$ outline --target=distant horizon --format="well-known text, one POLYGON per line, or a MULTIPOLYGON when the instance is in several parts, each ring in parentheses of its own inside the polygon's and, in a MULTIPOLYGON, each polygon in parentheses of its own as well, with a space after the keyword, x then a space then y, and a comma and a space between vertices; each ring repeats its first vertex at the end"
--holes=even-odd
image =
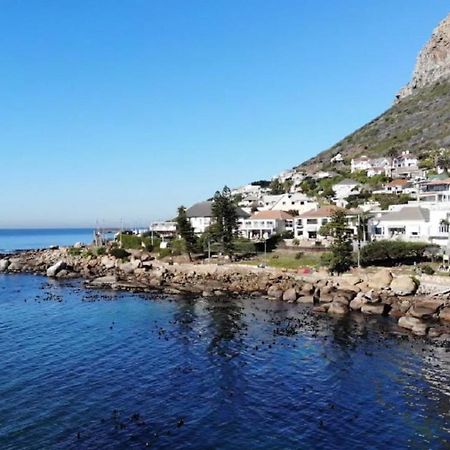
POLYGON ((0 87, 3 108, 0 112, 2 179, 6 192, 0 199, 0 229, 92 228, 85 223, 142 224, 173 218, 179 205, 187 206, 207 198, 225 185, 232 188, 260 179, 267 179, 324 151, 392 106, 396 94, 410 79, 418 53, 440 21, 448 14, 448 6, 437 0, 419 1, 374 2, 362 4, 357 0, 338 2, 254 1, 219 0, 211 2, 99 0, 93 3, 29 2, 3 2, 0 20, 4 37, 0 45, 5 56, 0 87))

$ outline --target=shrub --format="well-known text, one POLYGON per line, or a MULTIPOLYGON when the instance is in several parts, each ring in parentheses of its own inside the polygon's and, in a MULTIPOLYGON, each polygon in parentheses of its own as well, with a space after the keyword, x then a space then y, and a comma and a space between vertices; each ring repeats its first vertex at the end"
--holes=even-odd
POLYGON ((159 258, 163 258, 165 257, 172 256, 172 250, 169 248, 160 248, 159 251, 159 258))
POLYGON ((106 254, 106 252, 107 252, 105 247, 98 247, 96 250, 96 255, 98 256, 102 256, 106 254))
POLYGON ((256 248, 255 243, 248 239, 243 238, 239 238, 234 240, 233 245, 234 245, 235 253, 237 253, 243 255, 255 254, 256 252, 256 248))
POLYGON ((424 266, 421 266, 422 273, 426 274, 427 275, 432 275, 436 272, 435 271, 431 266, 427 265, 422 265, 424 266))
POLYGON ((325 252, 327 253, 323 253, 320 258, 320 262, 321 266, 323 266, 328 267, 331 263, 332 258, 332 254, 329 252, 325 252))
POLYGON ((304 252, 297 252, 295 255, 295 259, 298 260, 299 260, 304 256, 304 252))
POLYGON ((130 256, 130 253, 125 250, 126 249, 118 248, 112 248, 109 253, 110 253, 110 255, 119 259, 124 259, 130 256))
POLYGON ((393 265, 401 263, 411 264, 412 263, 427 259, 425 255, 428 249, 436 247, 435 245, 422 242, 409 242, 390 240, 382 240, 369 243, 361 249, 361 265, 393 265))
POLYGON ((121 233, 118 237, 118 240, 122 243, 122 247, 128 249, 140 249, 144 248, 149 251, 153 251, 152 239, 146 235, 140 236, 138 235, 121 233))
POLYGON ((294 238, 296 239, 293 239, 292 244, 295 246, 299 246, 300 244, 300 240, 298 238, 294 238))
POLYGON ((77 256, 81 255, 83 249, 79 248, 72 247, 68 249, 68 254, 71 256, 77 256))

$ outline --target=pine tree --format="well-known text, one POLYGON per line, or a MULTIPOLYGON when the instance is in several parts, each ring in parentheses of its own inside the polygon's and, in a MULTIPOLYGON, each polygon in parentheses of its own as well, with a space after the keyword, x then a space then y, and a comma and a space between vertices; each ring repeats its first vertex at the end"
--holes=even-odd
POLYGON ((237 234, 238 226, 238 217, 235 205, 232 198, 230 190, 226 185, 221 192, 217 191, 214 196, 212 206, 212 211, 215 221, 213 228, 216 239, 221 243, 223 252, 230 257, 233 253, 234 248, 233 244, 233 240, 237 234))
POLYGON ((186 214, 186 209, 183 205, 178 208, 178 214, 176 220, 178 226, 178 230, 181 237, 184 241, 186 251, 188 255, 190 261, 192 261, 192 254, 195 250, 197 242, 197 239, 195 235, 194 230, 189 221, 186 214))
POLYGON ((329 233, 333 238, 333 242, 330 247, 332 254, 329 267, 330 271, 340 274, 349 270, 353 264, 352 251, 352 241, 350 237, 350 233, 348 227, 346 215, 344 210, 338 210, 334 212, 331 220, 327 225, 329 233))

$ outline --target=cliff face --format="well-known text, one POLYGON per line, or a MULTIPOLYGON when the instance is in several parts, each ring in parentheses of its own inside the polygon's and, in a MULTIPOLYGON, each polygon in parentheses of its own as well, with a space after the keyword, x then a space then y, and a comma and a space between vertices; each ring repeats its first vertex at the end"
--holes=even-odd
POLYGON ((438 26, 433 32, 430 39, 419 53, 412 79, 397 95, 397 99, 401 99, 414 93, 419 89, 433 84, 442 79, 450 77, 450 13, 438 26))

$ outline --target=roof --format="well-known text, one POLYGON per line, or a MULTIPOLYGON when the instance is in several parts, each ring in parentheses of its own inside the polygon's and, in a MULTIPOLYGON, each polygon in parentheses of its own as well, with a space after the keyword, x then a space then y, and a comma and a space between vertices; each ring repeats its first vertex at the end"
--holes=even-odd
POLYGON ((347 185, 353 185, 355 186, 361 184, 356 181, 351 179, 345 179, 335 184, 334 186, 347 185))
POLYGON ((284 211, 276 210, 270 210, 268 211, 259 211, 254 214, 250 217, 250 221, 251 220, 270 219, 287 220, 293 219, 293 216, 292 216, 288 213, 284 211))
POLYGON ((312 210, 304 213, 298 216, 300 218, 311 218, 328 217, 332 216, 334 212, 335 212, 341 208, 334 206, 325 206, 327 207, 322 207, 315 210, 312 210))
POLYGON ((395 179, 390 182, 386 184, 386 187, 403 187, 408 184, 410 184, 410 182, 408 180, 404 179, 395 179))
POLYGON ((450 178, 445 178, 447 179, 435 179, 425 184, 430 185, 435 185, 450 184, 450 178))
MULTIPOLYGON (((188 218, 201 217, 213 217, 212 210, 212 201, 206 201, 200 202, 195 204, 186 210, 186 214, 188 218)), ((246 218, 249 216, 242 208, 236 207, 236 210, 238 217, 246 218)))
POLYGON ((397 211, 392 211, 385 214, 381 217, 381 220, 386 221, 422 221, 429 222, 430 213, 428 209, 422 207, 416 206, 410 206, 408 207, 404 207, 397 211))

